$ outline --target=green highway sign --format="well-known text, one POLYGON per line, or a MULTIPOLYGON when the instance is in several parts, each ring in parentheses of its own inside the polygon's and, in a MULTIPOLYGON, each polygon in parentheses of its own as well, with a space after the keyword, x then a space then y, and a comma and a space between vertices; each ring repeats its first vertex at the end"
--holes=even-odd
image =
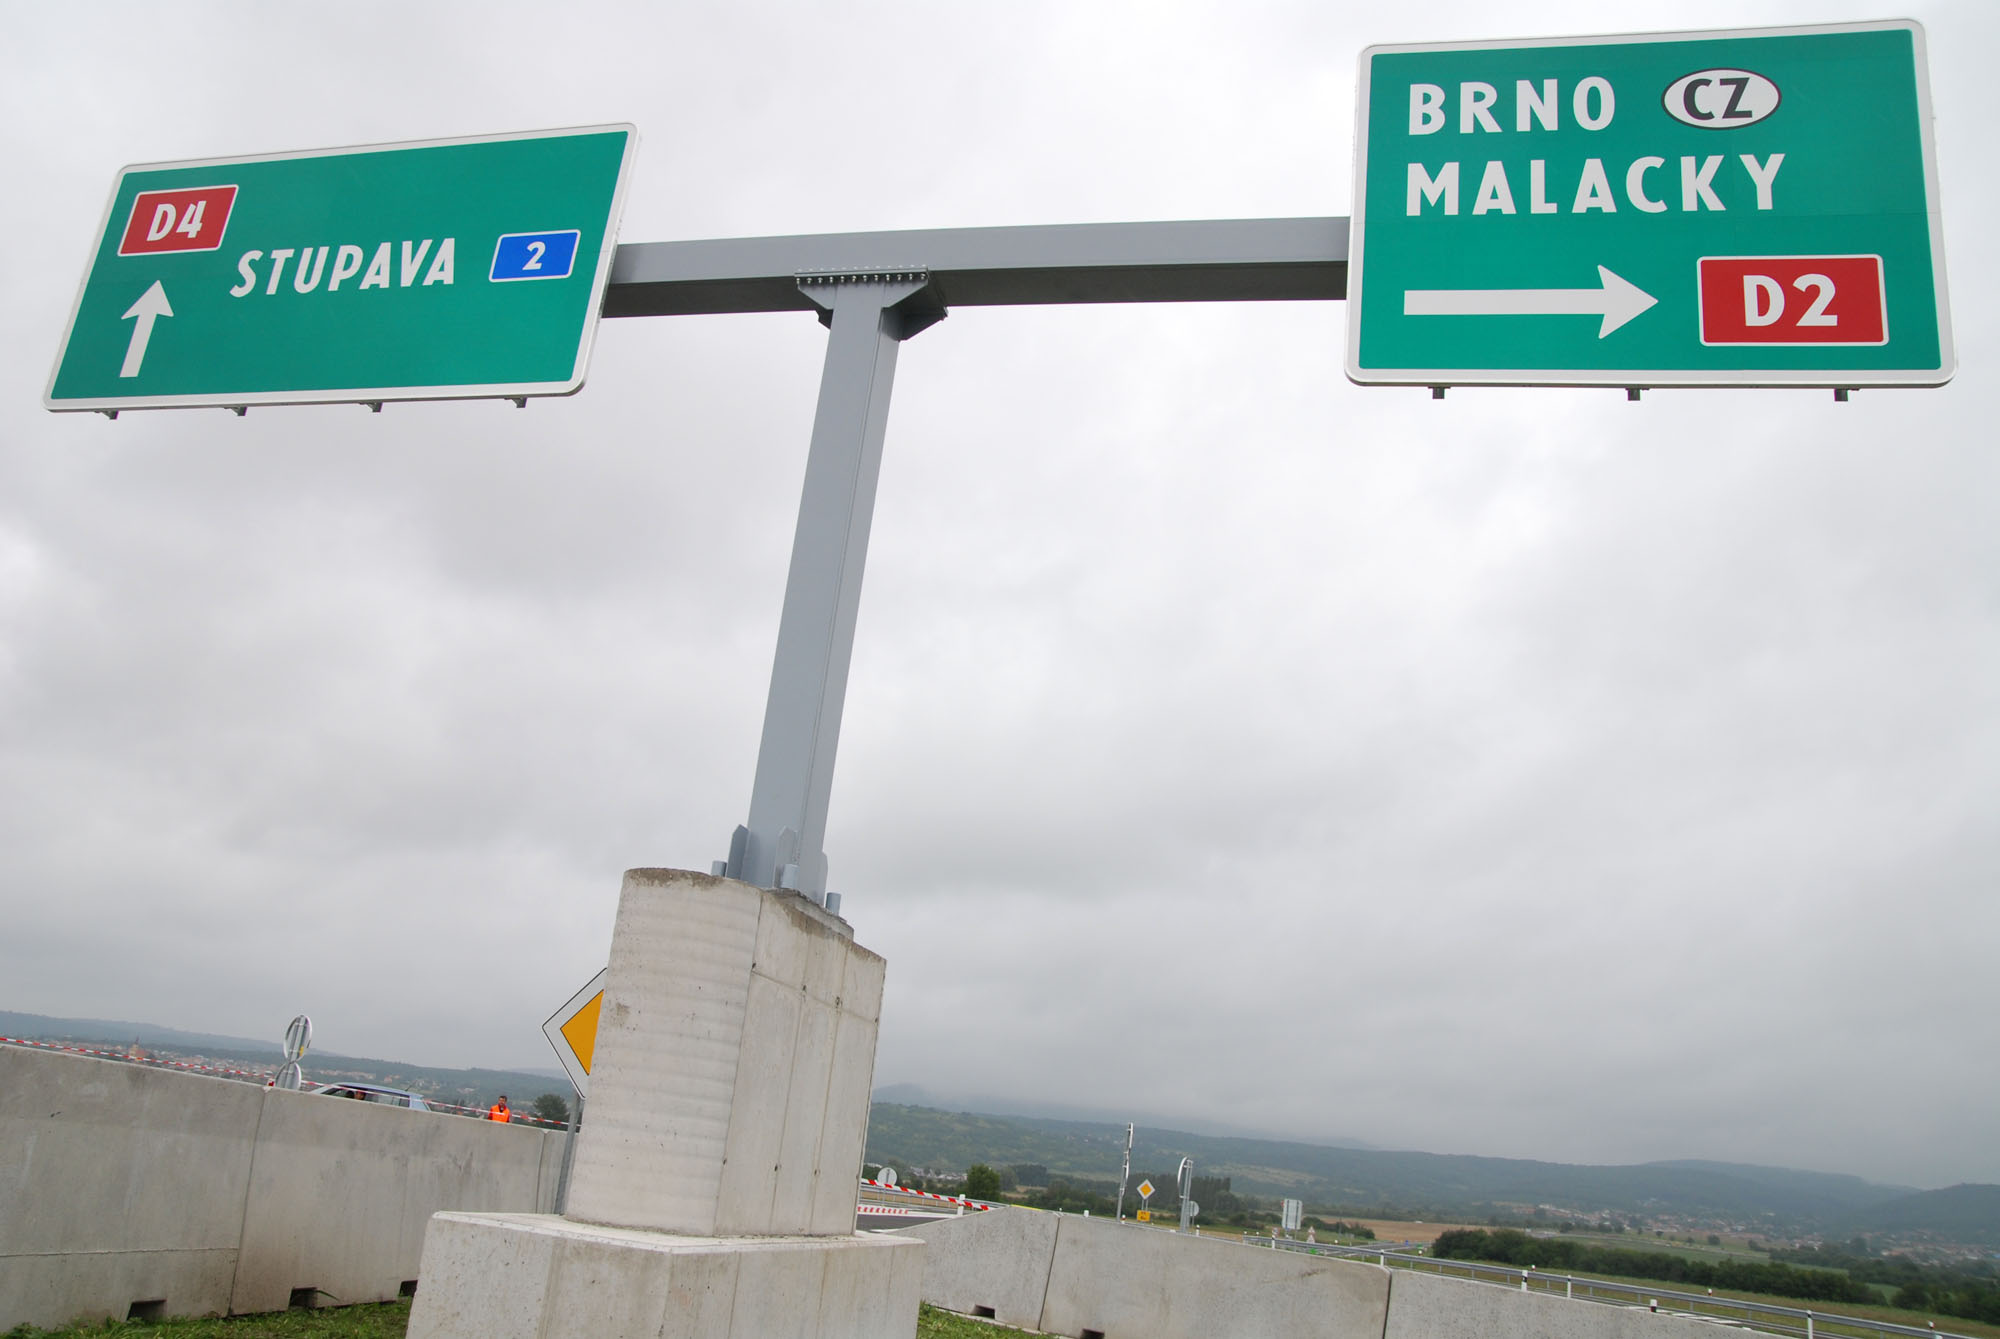
POLYGON ((1372 47, 1361 55, 1349 279, 1348 377, 1362 384, 1859 386, 1944 384, 1954 372, 1923 29, 1911 21, 1776 29, 1372 47))
POLYGON ((45 396, 48 409, 108 411, 136 408, 347 402, 568 394, 581 386, 613 255, 625 174, 637 134, 630 125, 136 166, 120 173, 45 396))

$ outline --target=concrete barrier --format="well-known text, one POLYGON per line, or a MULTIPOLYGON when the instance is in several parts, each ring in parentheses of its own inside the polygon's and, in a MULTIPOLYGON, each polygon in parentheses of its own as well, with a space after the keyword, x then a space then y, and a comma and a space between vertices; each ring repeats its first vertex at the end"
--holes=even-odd
POLYGON ((1250 1250, 1231 1240, 1183 1235, 1104 1220, 1004 1208, 904 1229, 897 1233, 926 1240, 923 1299, 936 1306, 1050 1334, 1158 1339, 1382 1339, 1389 1303, 1389 1270, 1336 1258, 1250 1250))
POLYGON ((1712 1323, 1636 1308, 1569 1299, 1547 1293, 1523 1292, 1468 1280, 1399 1270, 1394 1271, 1388 1322, 1382 1339, 1712 1339, 1717 1329, 1712 1323))
POLYGON ((552 1208, 553 1181, 542 1187, 544 1145, 561 1141, 536 1127, 496 1123, 274 1090, 267 1095, 255 1149, 230 1310, 236 1314, 285 1309, 295 1288, 313 1287, 324 1299, 341 1303, 394 1297, 402 1284, 416 1279, 427 1222, 440 1208, 481 1212, 552 1208))
POLYGON ((1004 1208, 902 1229, 897 1234, 926 1241, 922 1298, 933 1306, 1073 1339, 1510 1339, 1704 1339, 1714 1326, 1689 1318, 1511 1289, 1331 1257, 1255 1249, 1225 1238, 1201 1238, 1103 1220, 1004 1208))
POLYGON ((1062 1217, 1039 1329, 1059 1335, 1147 1336, 1151 1339, 1307 1339, 1381 1339, 1390 1302, 1388 1269, 1341 1259, 1249 1249, 1234 1241, 1152 1230, 1106 1220, 1062 1217))
POLYGON ((416 1278, 426 1221, 438 1210, 551 1211, 564 1133, 273 1090, 216 1078, 63 1053, 0 1046, 0 1333, 22 1322, 48 1328, 75 1319, 125 1318, 135 1303, 164 1316, 284 1309, 303 1288, 320 1303, 387 1300, 416 1278))
POLYGON ((171 1298, 178 1308, 195 1313, 227 1310, 263 1094, 256 1088, 98 1060, 0 1047, 0 1332, 24 1321, 48 1327, 79 1315, 124 1317, 132 1303, 171 1298))
POLYGON ((922 1299, 947 1310, 994 1319, 1005 1325, 1033 1330, 1040 1328, 1061 1217, 1018 1207, 1003 1207, 899 1229, 897 1234, 925 1240, 922 1299))

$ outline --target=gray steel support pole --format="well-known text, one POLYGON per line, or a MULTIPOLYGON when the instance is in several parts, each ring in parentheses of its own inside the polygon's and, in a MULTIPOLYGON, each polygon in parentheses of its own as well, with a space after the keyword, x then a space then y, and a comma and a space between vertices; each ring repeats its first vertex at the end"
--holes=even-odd
POLYGON ((567 1126, 567 1135, 561 1160, 553 1210, 557 1214, 562 1214, 566 1210, 568 1192, 574 1160, 576 1141, 585 1099, 579 1092, 567 1126))
POLYGON ((763 886, 795 888, 837 912, 837 901, 826 893, 825 824, 897 345, 942 317, 948 305, 970 305, 1342 299, 1346 294, 1350 220, 1331 217, 978 228, 619 245, 602 310, 609 317, 818 309, 830 332, 748 820, 734 831, 727 859, 713 862, 713 871, 763 886))
POLYGON ((827 871, 823 845, 843 705, 899 342, 939 319, 944 311, 927 293, 929 276, 920 270, 799 276, 799 287, 822 311, 830 328, 748 817, 733 839, 725 873, 759 886, 792 888, 824 903, 827 871))

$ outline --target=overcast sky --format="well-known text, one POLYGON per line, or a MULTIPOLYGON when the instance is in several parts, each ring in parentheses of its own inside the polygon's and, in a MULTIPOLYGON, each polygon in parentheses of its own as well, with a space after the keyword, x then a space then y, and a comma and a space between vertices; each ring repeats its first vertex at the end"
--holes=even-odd
POLYGON ((538 1024, 603 964, 623 868, 709 868, 745 816, 825 333, 800 313, 605 322, 585 389, 572 400, 134 414, 49 415, 39 400, 115 174, 121 164, 630 120, 642 133, 621 234, 627 241, 923 227, 1348 213, 1355 57, 1369 43, 1917 16, 1928 27, 1960 376, 1942 391, 1658 391, 1635 406, 1614 390, 1364 390, 1344 380, 1341 304, 959 310, 901 351, 826 848, 858 937, 890 960, 876 1080, 1429 1150, 1600 1162, 1696 1157, 1779 1163, 1924 1186, 2000 1178, 2000 467, 1993 246, 2000 11, 1988 2, 1758 1, 1014 4, 996 5, 16 4, 0 59, 8 227, 0 285, 0 1007, 272 1037, 305 1010, 324 1049, 450 1065, 552 1065, 538 1024))

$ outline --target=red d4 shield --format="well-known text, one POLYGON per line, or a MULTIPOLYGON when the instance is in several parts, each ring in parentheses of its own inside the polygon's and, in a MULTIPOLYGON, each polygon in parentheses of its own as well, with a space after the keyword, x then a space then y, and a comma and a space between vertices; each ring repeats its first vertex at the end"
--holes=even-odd
POLYGON ((1824 256, 1703 257, 1698 260, 1701 342, 1705 345, 1846 345, 1879 346, 1887 342, 1885 285, 1882 258, 1875 255, 1824 256))
POLYGON ((117 251, 121 257, 172 252, 206 252, 220 248, 238 186, 232 185, 144 192, 136 196, 117 251))

